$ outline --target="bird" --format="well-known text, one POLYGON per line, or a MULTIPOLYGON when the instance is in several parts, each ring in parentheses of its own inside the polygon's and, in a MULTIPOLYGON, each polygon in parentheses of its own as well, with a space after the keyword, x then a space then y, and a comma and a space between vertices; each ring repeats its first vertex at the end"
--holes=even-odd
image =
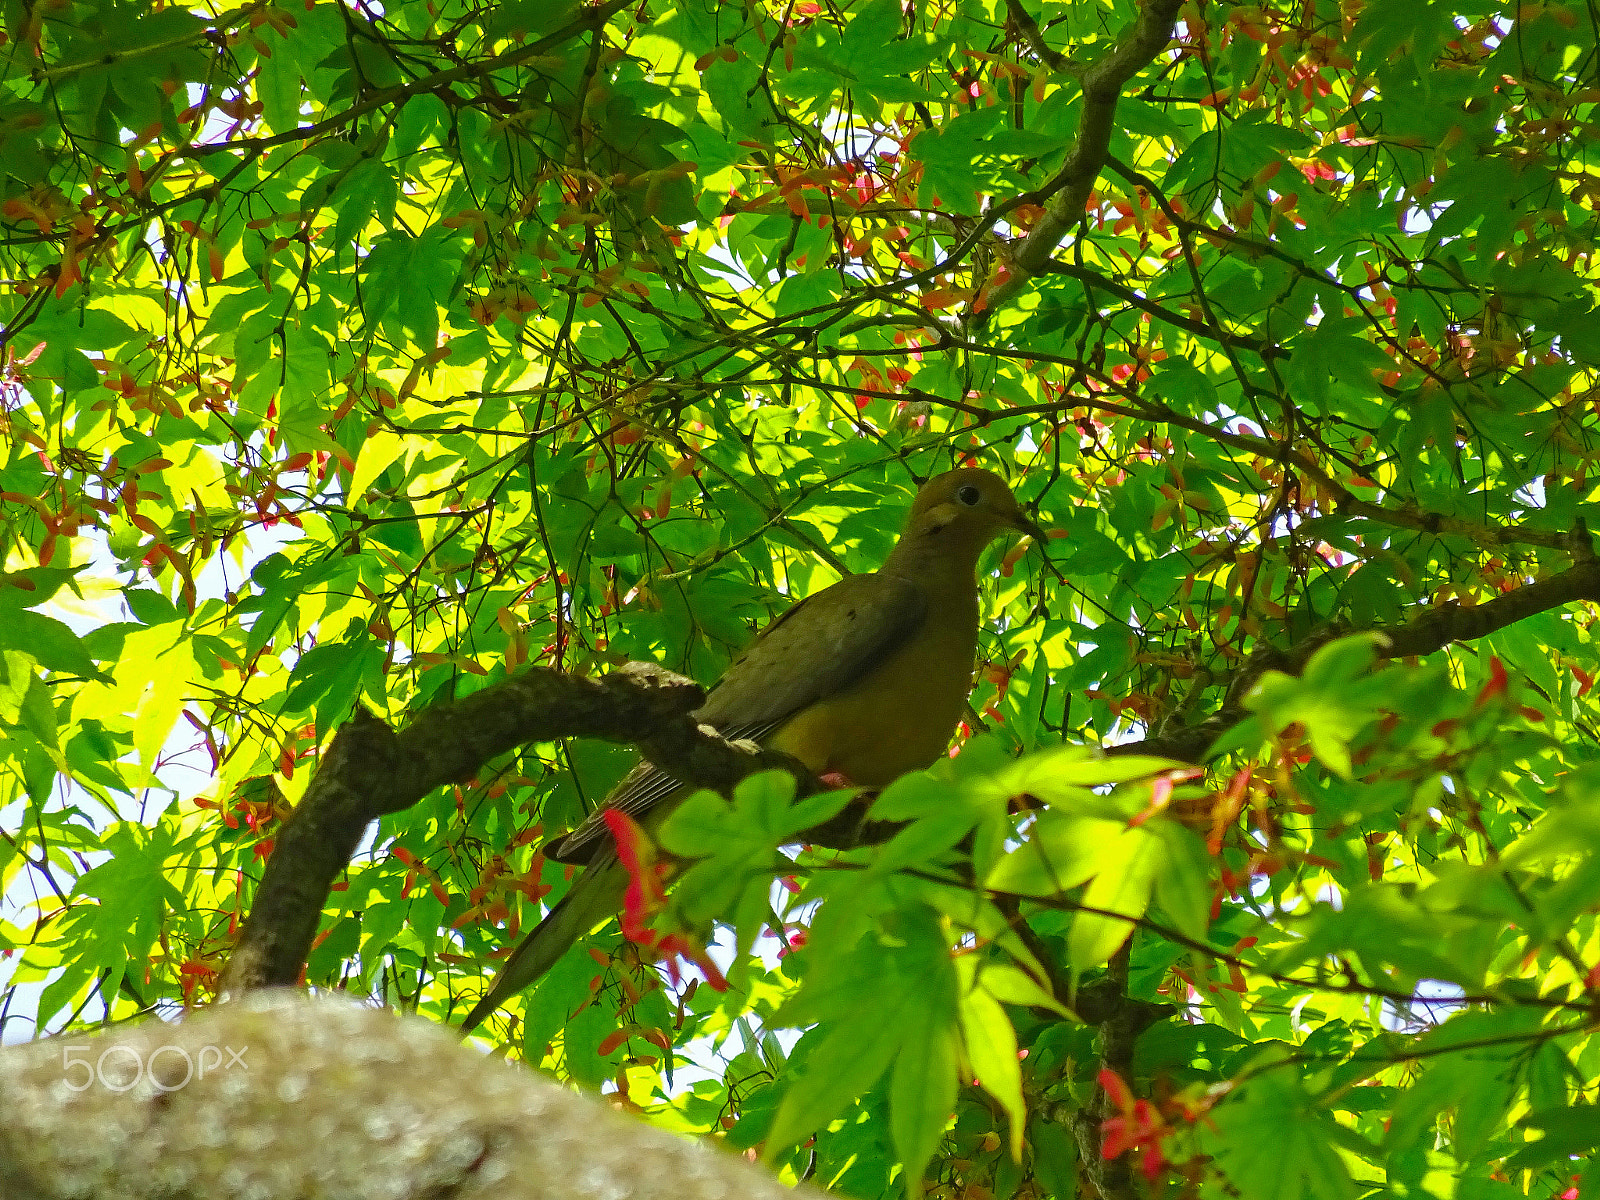
MULTIPOLYGON (((878 572, 846 577, 786 610, 736 657, 692 716, 730 740, 747 739, 792 755, 819 776, 873 789, 884 786, 907 772, 929 766, 946 751, 972 687, 980 614, 975 564, 993 539, 1008 529, 1043 540, 1043 531, 1023 513, 1003 478, 984 468, 962 467, 932 477, 919 489, 897 543, 878 572)), ((459 1028, 463 1036, 553 966, 573 944, 622 908, 628 880, 603 817, 614 809, 652 828, 691 790, 648 762, 640 762, 605 799, 598 809, 548 852, 557 861, 588 864, 570 891, 517 947, 459 1028)))

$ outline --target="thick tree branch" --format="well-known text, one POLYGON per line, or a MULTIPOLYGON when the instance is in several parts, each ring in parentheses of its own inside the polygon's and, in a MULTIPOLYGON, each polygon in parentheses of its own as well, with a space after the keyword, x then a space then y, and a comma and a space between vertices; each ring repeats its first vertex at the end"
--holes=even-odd
POLYGON ((338 730, 304 796, 279 833, 251 911, 220 984, 231 993, 297 983, 330 888, 355 851, 367 826, 378 817, 413 805, 437 787, 471 778, 487 761, 527 743, 578 735, 637 744, 647 758, 682 782, 726 792, 742 778, 759 770, 778 768, 795 773, 801 795, 821 786, 797 761, 781 753, 728 742, 688 715, 704 701, 704 691, 691 681, 649 664, 632 664, 597 681, 538 667, 457 701, 428 708, 399 733, 365 712, 338 730))
POLYGON ((1138 18, 1104 57, 1087 67, 1080 76, 1084 102, 1075 142, 1058 173, 1038 193, 1046 210, 1011 256, 1012 276, 988 295, 986 311, 996 311, 1022 290, 1036 274, 1046 269, 1058 245, 1081 218, 1089 195, 1106 161, 1118 103, 1123 87, 1170 43, 1181 0, 1146 0, 1138 18))
POLYGON ((1005 0, 1011 23, 1017 30, 1032 53, 1053 71, 1069 72, 1076 66, 1069 57, 1049 47, 1037 22, 1019 0, 1005 0))
POLYGON ((1106 747, 1108 754, 1150 754, 1196 762, 1216 739, 1245 715, 1243 699, 1255 682, 1270 669, 1296 675, 1317 649, 1336 638, 1361 631, 1380 634, 1379 654, 1386 658, 1422 657, 1455 643, 1479 639, 1532 616, 1578 601, 1600 602, 1600 564, 1588 542, 1588 534, 1581 528, 1568 540, 1579 560, 1572 568, 1470 607, 1452 603, 1424 610, 1410 620, 1396 625, 1360 628, 1329 625, 1286 650, 1263 646, 1232 679, 1224 705, 1208 718, 1192 726, 1163 731, 1142 740, 1106 747))
MULTIPOLYGON (((1100 1088, 1093 1098, 1074 1115, 1073 1128, 1084 1173, 1103 1200, 1131 1200, 1138 1195, 1133 1186, 1129 1153, 1109 1160, 1102 1155, 1102 1132, 1105 1120, 1114 1114, 1111 1098, 1100 1088)), ((1127 999, 1127 986, 1132 944, 1131 938, 1108 961, 1105 982, 1120 1001, 1099 1027, 1099 1049, 1102 1066, 1118 1075, 1125 1082, 1131 1082, 1133 1075, 1133 1054, 1138 1035, 1148 1025, 1138 1004, 1127 999)))
POLYGON ((0 1195, 7 1200, 295 1200, 384 1196, 398 1200, 671 1200, 688 1197, 800 1200, 823 1195, 805 1185, 791 1189, 739 1157, 627 1118, 591 1096, 576 1094, 537 1074, 483 1058, 426 1019, 280 991, 200 1012, 174 1026, 154 1019, 94 1036, 48 1039, 0 1051, 0 1195))
MULTIPOLYGON (((743 776, 773 767, 794 772, 802 795, 821 786, 800 764, 782 754, 729 743, 687 715, 701 704, 705 693, 691 682, 644 663, 596 681, 537 668, 456 702, 432 707, 398 734, 373 716, 361 714, 338 732, 300 804, 283 827, 241 937, 221 982, 228 993, 297 982, 310 948, 327 894, 372 820, 414 804, 436 787, 470 778, 487 761, 529 742, 579 735, 638 744, 649 760, 684 782, 727 792, 743 776)), ((1476 639, 1543 611, 1581 600, 1600 601, 1600 565, 1581 529, 1569 540, 1580 560, 1573 568, 1473 607, 1450 605, 1424 611, 1403 624, 1379 628, 1386 657, 1421 657, 1454 642, 1476 639)), ((1268 669, 1297 673, 1319 646, 1354 629, 1332 625, 1287 650, 1261 649, 1232 680, 1224 706, 1202 722, 1108 749, 1114 754, 1143 753, 1196 761, 1222 732, 1244 716, 1243 697, 1268 669)), ((819 845, 855 845, 881 832, 855 804, 810 836, 819 845)))

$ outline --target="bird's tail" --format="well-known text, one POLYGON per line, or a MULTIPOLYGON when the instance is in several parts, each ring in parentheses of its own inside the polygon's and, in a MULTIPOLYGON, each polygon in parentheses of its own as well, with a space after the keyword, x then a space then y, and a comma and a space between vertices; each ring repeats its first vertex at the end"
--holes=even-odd
POLYGON ((629 876, 613 852, 598 856, 583 872, 571 890, 521 942, 504 964, 488 990, 468 1014, 459 1029, 463 1036, 556 964, 579 939, 622 908, 629 876))

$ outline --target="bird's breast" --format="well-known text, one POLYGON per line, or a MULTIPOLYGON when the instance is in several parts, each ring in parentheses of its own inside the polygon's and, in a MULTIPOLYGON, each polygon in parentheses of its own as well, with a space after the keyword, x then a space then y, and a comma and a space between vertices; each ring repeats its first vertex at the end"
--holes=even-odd
POLYGON ((794 755, 818 773, 839 772, 858 785, 880 788, 907 771, 928 767, 946 751, 971 687, 976 646, 976 602, 969 620, 931 620, 906 643, 848 689, 799 711, 774 733, 767 744, 794 755))

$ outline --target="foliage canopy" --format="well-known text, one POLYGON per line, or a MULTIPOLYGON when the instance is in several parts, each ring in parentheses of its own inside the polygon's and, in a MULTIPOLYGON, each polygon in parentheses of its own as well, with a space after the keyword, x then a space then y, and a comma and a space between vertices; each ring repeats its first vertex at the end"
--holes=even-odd
MULTIPOLYGON (((850 1196, 1120 1197, 1145 1186, 1254 1197, 1566 1195, 1599 1139, 1600 783, 1591 465, 1600 448, 1595 9, 1558 3, 893 0, 253 2, 227 12, 106 0, 8 0, 0 86, 0 430, 0 820, 7 1019, 54 1030, 202 1002, 213 994, 284 818, 358 706, 397 726, 536 665, 589 676, 645 659, 708 682, 772 613, 886 554, 918 479, 965 461, 1002 471, 1052 534, 1048 557, 997 549, 982 569, 988 622, 961 754, 884 792, 872 816, 905 824, 889 841, 841 852, 788 846, 836 801, 791 810, 786 776, 754 775, 727 800, 703 793, 662 832, 666 848, 694 859, 661 922, 725 926, 726 991, 670 980, 610 926, 485 1029, 527 1063, 850 1196)), ((539 844, 576 823, 632 760, 626 746, 536 740, 383 817, 323 904, 304 980, 457 1019, 500 950, 569 884, 539 844)))

